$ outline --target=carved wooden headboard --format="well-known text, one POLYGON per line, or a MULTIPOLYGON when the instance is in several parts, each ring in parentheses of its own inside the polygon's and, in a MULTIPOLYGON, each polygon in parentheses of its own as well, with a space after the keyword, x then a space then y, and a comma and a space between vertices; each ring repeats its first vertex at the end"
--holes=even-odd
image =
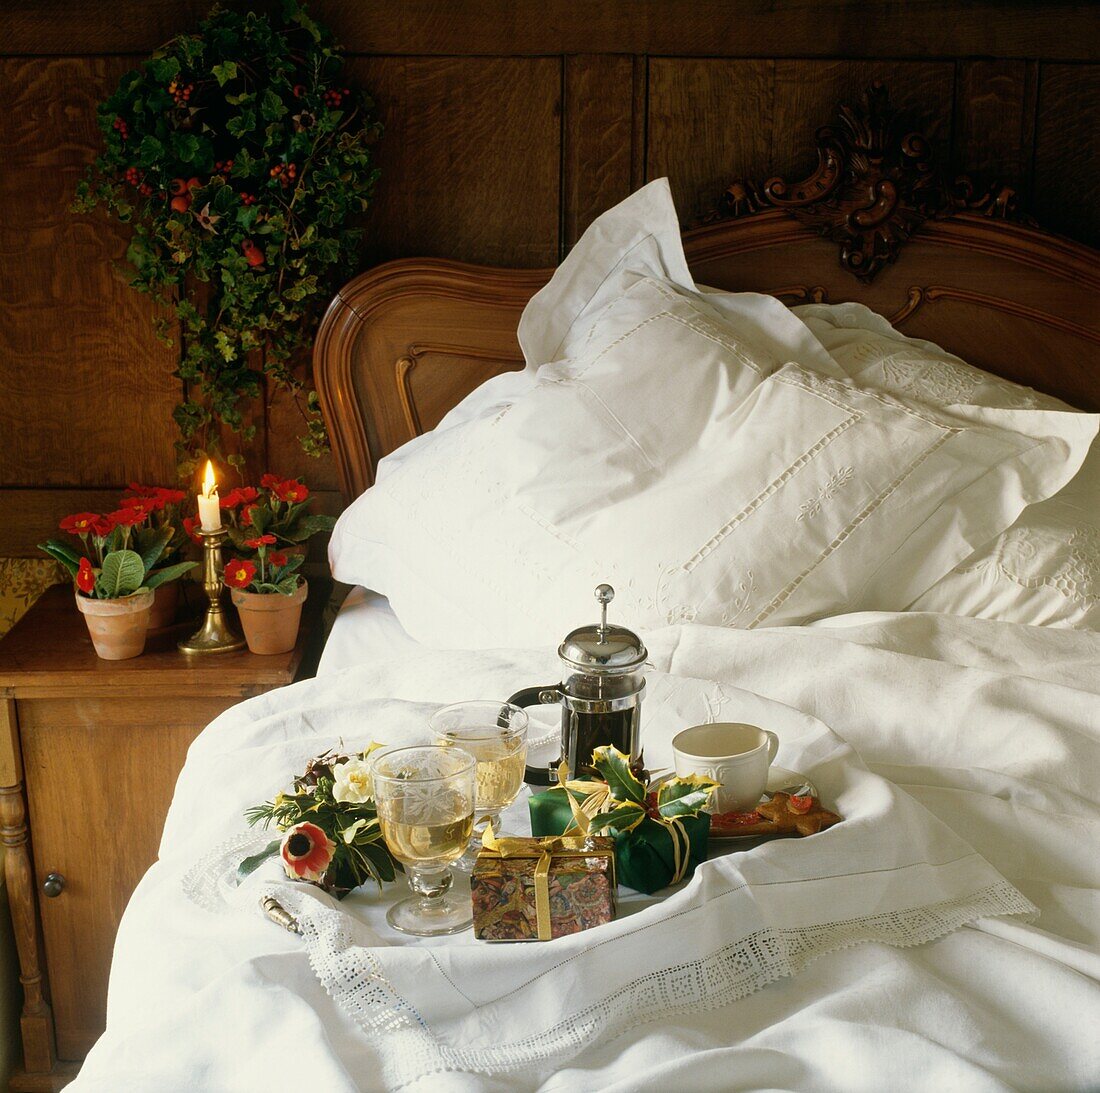
MULTIPOLYGON (((883 89, 874 87, 859 109, 842 108, 839 124, 818 131, 819 167, 811 177, 793 185, 776 178, 759 185, 743 180, 733 183, 713 221, 685 233, 684 246, 696 282, 723 289, 770 293, 789 303, 858 301, 879 312, 906 333, 936 342, 976 366, 1059 397, 1083 409, 1100 410, 1100 252, 1006 218, 1014 214, 1014 194, 1001 188, 976 198, 968 179, 946 180, 932 166, 928 143, 889 108, 883 89)), ((355 278, 336 295, 321 325, 314 351, 315 377, 346 499, 353 499, 371 483, 377 459, 434 425, 470 391, 495 373, 523 366, 515 331, 522 308, 553 272, 497 269, 441 260, 413 259, 384 264, 355 278)))

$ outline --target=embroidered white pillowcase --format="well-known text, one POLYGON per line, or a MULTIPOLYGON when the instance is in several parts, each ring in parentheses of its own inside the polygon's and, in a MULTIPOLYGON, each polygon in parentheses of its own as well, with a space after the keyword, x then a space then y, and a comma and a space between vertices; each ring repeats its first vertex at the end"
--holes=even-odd
POLYGON ((341 563, 355 553, 412 636, 427 643, 465 647, 551 645, 573 626, 600 580, 616 585, 616 620, 643 630, 686 620, 736 627, 790 624, 844 611, 899 609, 1014 519, 1026 504, 1059 488, 1076 468, 1098 424, 1095 418, 1060 412, 976 410, 951 414, 789 364, 756 383, 747 395, 730 372, 757 376, 707 332, 685 349, 683 324, 676 324, 674 350, 658 341, 651 356, 622 338, 585 356, 542 368, 532 389, 497 412, 446 431, 367 492, 344 517, 335 575, 363 584, 367 575, 341 563))
MULTIPOLYGON (((1026 508, 1015 523, 960 563, 912 603, 909 609, 988 618, 1011 622, 1100 630, 1100 445, 1098 441, 1071 482, 1051 498, 1026 508)), ((957 404, 1014 408, 1070 409, 1061 401, 970 366, 932 343, 905 337, 877 314, 858 304, 808 305, 795 309, 847 374, 865 384, 877 386, 942 407, 957 404)))

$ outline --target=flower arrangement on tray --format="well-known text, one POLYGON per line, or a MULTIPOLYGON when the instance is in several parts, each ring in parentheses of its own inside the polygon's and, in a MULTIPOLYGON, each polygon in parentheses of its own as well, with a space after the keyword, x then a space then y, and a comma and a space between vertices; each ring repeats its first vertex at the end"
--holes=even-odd
POLYGON ((691 875, 696 865, 706 860, 710 818, 705 809, 718 782, 696 775, 688 777, 655 777, 610 744, 593 750, 592 765, 601 777, 569 780, 564 763, 558 772, 559 786, 529 798, 532 833, 536 836, 606 834, 614 836, 618 879, 622 884, 650 895, 691 875))
POLYGON ((303 774, 295 778, 290 790, 246 811, 245 817, 250 826, 274 827, 282 834, 258 853, 243 860, 237 870, 240 880, 277 854, 288 878, 312 883, 340 898, 372 879, 380 888, 404 868, 392 857, 381 834, 368 762, 370 754, 382 745, 373 742, 366 750, 348 755, 328 751, 310 761, 303 774))
MULTIPOLYGON (((85 512, 63 517, 59 526, 70 538, 48 540, 39 547, 68 570, 74 581, 77 607, 84 614, 97 654, 104 659, 127 659, 143 652, 147 630, 164 622, 153 618, 154 594, 197 566, 196 562, 179 560, 187 541, 179 511, 185 492, 162 487, 143 487, 133 483, 114 511, 104 514, 85 512)), ((174 612, 174 599, 167 601, 174 612)))
MULTIPOLYGON (((288 391, 303 418, 302 447, 315 456, 327 451, 327 440, 315 393, 298 363, 336 283, 354 269, 362 231, 351 222, 366 208, 378 176, 370 148, 380 132, 370 97, 346 84, 343 59, 330 34, 295 0, 273 5, 215 7, 193 33, 180 34, 127 74, 97 110, 105 147, 78 188, 74 211, 87 212, 99 204, 134 230, 127 254, 133 287, 162 303, 173 316, 159 321, 157 334, 170 343, 176 326, 183 350, 178 370, 188 392, 173 414, 182 436, 177 446, 184 474, 205 455, 220 451, 222 424, 250 441, 256 429, 245 420, 248 400, 288 391)), ((244 457, 234 452, 227 461, 240 468, 244 457)))

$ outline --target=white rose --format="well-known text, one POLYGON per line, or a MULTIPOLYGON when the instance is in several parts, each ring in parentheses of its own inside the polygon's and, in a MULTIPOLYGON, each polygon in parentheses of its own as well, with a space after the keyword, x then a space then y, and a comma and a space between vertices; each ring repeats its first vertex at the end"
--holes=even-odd
POLYGON ((333 767, 334 784, 333 797, 337 802, 355 804, 364 804, 373 800, 373 785, 368 762, 358 758, 352 758, 333 767))

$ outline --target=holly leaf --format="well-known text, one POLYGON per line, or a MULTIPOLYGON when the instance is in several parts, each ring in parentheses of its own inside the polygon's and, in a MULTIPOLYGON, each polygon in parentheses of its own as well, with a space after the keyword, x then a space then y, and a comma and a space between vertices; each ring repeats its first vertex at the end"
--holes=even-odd
POLYGON ((673 778, 662 783, 658 790, 657 803, 658 810, 662 817, 668 819, 685 816, 694 816, 707 805, 713 790, 717 787, 719 783, 698 775, 692 775, 686 778, 673 778))
POLYGON ((646 813, 642 805, 633 801, 624 801, 614 808, 607 812, 601 813, 591 818, 588 833, 595 835, 610 830, 619 834, 632 830, 636 827, 645 819, 646 813))
POLYGON ((646 787, 633 773, 630 768, 630 757, 611 745, 599 746, 593 751, 592 764, 609 787, 612 797, 618 800, 636 802, 644 805, 646 794, 646 787))
POLYGON ((236 875, 238 884, 254 872, 261 865, 277 853, 281 844, 281 839, 274 839, 263 850, 242 860, 238 866, 236 875))

